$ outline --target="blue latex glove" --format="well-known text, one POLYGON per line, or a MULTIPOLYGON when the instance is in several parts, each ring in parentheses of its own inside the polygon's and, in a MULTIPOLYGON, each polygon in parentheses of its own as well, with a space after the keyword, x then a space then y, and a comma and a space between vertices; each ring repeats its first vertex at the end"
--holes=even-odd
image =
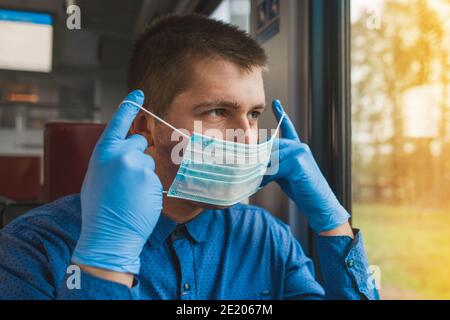
MULTIPOLYGON (((74 263, 120 272, 138 274, 140 267, 140 254, 144 245, 151 234, 159 218, 162 208, 162 185, 154 170, 154 161, 150 156, 144 153, 148 144, 146 139, 140 135, 134 135, 127 138, 128 131, 135 117, 140 110, 131 104, 122 102, 101 137, 94 150, 81 190, 81 201, 82 219, 81 234, 72 257, 74 263)), ((134 91, 127 96, 126 100, 130 100, 140 105, 144 103, 144 94, 140 91, 134 91)))
MULTIPOLYGON (((277 140, 279 151, 279 166, 277 174, 273 175, 266 175, 263 180, 262 187, 275 180, 284 192, 295 202, 300 211, 306 215, 312 229, 318 232, 331 230, 343 224, 348 220, 350 216, 337 199, 326 180, 322 174, 316 162, 308 145, 301 142, 293 124, 287 115, 286 115, 281 125, 281 134, 283 138, 277 140)), ((279 122, 284 112, 283 107, 279 101, 275 100, 272 106, 275 116, 279 122)))

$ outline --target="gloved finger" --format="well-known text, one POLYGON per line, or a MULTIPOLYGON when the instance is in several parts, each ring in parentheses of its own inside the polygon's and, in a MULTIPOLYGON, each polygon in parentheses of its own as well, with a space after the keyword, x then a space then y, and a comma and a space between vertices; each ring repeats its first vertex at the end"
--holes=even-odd
POLYGON ((144 156, 146 160, 148 166, 153 172, 155 169, 155 164, 154 160, 150 155, 146 154, 144 154, 144 156))
POLYGON ((110 121, 105 130, 103 134, 102 139, 125 139, 127 135, 133 121, 140 110, 140 109, 132 103, 135 103, 142 106, 144 102, 144 93, 140 90, 135 90, 127 95, 124 101, 131 101, 129 102, 122 102, 110 121))
POLYGON ((286 174, 287 169, 285 165, 284 167, 281 162, 274 165, 273 165, 273 163, 271 168, 268 169, 268 172, 270 171, 271 173, 267 173, 263 178, 260 187, 264 187, 270 183, 284 178, 287 173, 286 174), (277 166, 276 169, 272 166, 277 166))
POLYGON ((135 134, 127 138, 127 142, 138 150, 143 152, 147 149, 148 145, 148 143, 147 139, 143 136, 139 134, 135 134))
POLYGON ((285 166, 281 165, 284 160, 283 155, 284 150, 289 148, 289 144, 284 141, 290 141, 283 139, 277 139, 273 146, 277 149, 272 152, 272 153, 268 167, 264 177, 261 184, 261 188, 272 182, 282 178, 285 173, 285 166))
MULTIPOLYGON (((282 122, 280 127, 282 136, 287 139, 298 141, 300 142, 300 139, 294 126, 287 114, 286 114, 282 122)), ((278 122, 280 121, 282 117, 285 113, 281 103, 279 100, 274 100, 272 104, 272 108, 275 116, 278 122)))

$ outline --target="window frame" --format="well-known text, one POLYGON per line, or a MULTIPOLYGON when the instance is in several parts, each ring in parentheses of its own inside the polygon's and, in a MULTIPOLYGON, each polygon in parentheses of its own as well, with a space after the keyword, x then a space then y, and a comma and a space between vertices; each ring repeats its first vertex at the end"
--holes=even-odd
POLYGON ((350 0, 310 0, 310 72, 311 104, 309 105, 311 117, 311 137, 309 144, 314 154, 316 160, 323 173, 342 205, 351 213, 352 205, 351 172, 351 77, 350 42, 351 38, 350 25, 350 0))

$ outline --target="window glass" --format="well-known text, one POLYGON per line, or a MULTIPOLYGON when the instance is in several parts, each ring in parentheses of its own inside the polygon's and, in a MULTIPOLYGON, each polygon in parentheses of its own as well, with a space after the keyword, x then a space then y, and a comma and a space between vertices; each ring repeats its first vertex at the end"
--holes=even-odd
POLYGON ((450 100, 450 0, 351 0, 352 28, 352 155, 353 224, 362 230, 370 262, 379 267, 382 299, 450 299, 450 100))

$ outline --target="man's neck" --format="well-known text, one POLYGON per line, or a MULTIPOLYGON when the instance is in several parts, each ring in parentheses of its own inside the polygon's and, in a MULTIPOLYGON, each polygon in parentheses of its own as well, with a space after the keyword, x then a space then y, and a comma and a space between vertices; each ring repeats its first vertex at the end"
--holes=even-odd
POLYGON ((163 211, 166 216, 170 219, 174 221, 179 224, 183 224, 193 219, 200 214, 204 210, 201 208, 199 208, 187 202, 187 201, 175 198, 170 198, 164 195, 163 200, 163 211))

